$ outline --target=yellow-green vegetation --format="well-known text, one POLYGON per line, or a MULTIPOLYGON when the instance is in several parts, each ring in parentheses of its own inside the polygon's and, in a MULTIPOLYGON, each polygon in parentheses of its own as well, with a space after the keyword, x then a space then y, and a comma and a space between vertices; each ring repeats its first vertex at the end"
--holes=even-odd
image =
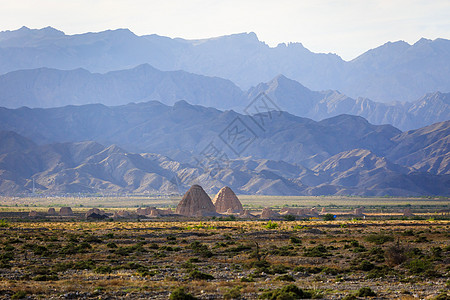
POLYGON ((81 220, 50 221, 40 220, 22 222, 11 218, 3 221, 0 231, 0 297, 18 299, 26 297, 47 299, 53 297, 97 299, 103 298, 150 299, 208 299, 212 297, 230 299, 252 299, 343 298, 352 299, 375 296, 390 300, 395 295, 415 296, 422 298, 437 296, 447 292, 450 269, 450 220, 342 220, 292 221, 280 220, 266 221, 232 220, 228 221, 207 219, 186 221, 157 219, 152 221, 122 220, 87 221, 81 220))

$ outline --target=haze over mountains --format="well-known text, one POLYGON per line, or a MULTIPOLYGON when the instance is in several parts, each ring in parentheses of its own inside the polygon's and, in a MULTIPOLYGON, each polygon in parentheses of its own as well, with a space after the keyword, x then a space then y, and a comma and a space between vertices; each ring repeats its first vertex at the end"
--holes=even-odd
POLYGON ((74 106, 52 109, 1 109, 2 130, 12 130, 28 136, 43 145, 39 146, 24 137, 10 131, 1 133, 1 143, 8 144, 0 156, 1 193, 22 192, 30 189, 31 177, 35 178, 39 189, 52 193, 73 192, 175 192, 194 183, 201 183, 209 192, 216 192, 226 184, 240 193, 286 195, 356 194, 363 195, 448 195, 450 191, 449 143, 450 121, 439 123, 417 130, 403 133, 390 125, 376 126, 357 116, 343 115, 318 122, 284 113, 276 114, 259 129, 250 116, 179 102, 172 107, 156 102, 113 107, 98 105, 74 106), (256 134, 255 140, 237 157, 229 147, 237 146, 230 140, 221 140, 220 136, 238 118, 256 134), (210 168, 198 163, 205 158, 204 151, 211 142, 226 155, 221 165, 210 168), (133 152, 158 153, 154 154, 134 154, 127 152, 126 148, 133 148, 133 152), (111 146, 103 146, 94 142, 79 141, 95 140, 111 146), (171 159, 162 153, 176 158, 171 159))
POLYGON ((147 63, 161 70, 181 70, 209 76, 216 76, 231 80, 245 90, 262 82, 266 82, 278 75, 282 74, 297 81, 314 90, 338 90, 352 98, 363 97, 383 102, 400 101, 413 101, 428 93, 437 92, 450 92, 450 66, 446 62, 450 61, 450 41, 443 39, 430 40, 422 39, 412 45, 400 41, 387 43, 379 47, 368 51, 348 62, 333 54, 312 53, 300 43, 282 44, 272 48, 260 41, 254 33, 245 33, 208 39, 196 40, 173 39, 156 35, 137 36, 127 29, 112 30, 96 33, 69 35, 50 27, 38 30, 23 27, 18 30, 0 32, 0 73, 6 73, 11 71, 44 67, 67 70, 83 68, 93 72, 104 72, 132 68, 141 64, 147 63))
POLYGON ((31 192, 34 178, 38 192, 47 193, 181 193, 192 184, 200 184, 209 192, 216 192, 224 186, 230 186, 236 193, 278 195, 386 195, 407 196, 450 195, 450 41, 442 39, 430 40, 423 39, 411 46, 403 42, 388 43, 347 62, 336 55, 312 53, 299 43, 269 47, 251 33, 200 40, 173 39, 156 35, 138 36, 125 29, 69 36, 51 27, 38 30, 25 28, 0 33, 0 194, 16 195, 31 192))
POLYGON ((116 105, 154 100, 170 105, 182 99, 190 103, 222 109, 233 109, 240 112, 261 93, 265 93, 276 103, 279 108, 295 115, 320 120, 342 114, 350 114, 362 116, 374 124, 391 124, 403 130, 414 129, 450 119, 450 93, 445 94, 438 92, 428 94, 413 102, 390 104, 375 102, 365 98, 353 99, 337 91, 311 91, 298 82, 281 75, 277 76, 267 83, 261 83, 245 93, 230 81, 216 77, 209 77, 181 71, 160 71, 145 63, 133 69, 109 72, 105 74, 94 73, 81 69, 67 71, 45 68, 15 71, 0 76, 0 106, 15 108, 23 106, 42 108, 97 103, 108 105, 116 105))

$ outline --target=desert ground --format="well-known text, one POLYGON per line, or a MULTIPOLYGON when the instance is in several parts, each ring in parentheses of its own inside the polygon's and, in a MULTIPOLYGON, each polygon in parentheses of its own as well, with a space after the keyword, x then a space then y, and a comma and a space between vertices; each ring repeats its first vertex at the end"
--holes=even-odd
POLYGON ((239 196, 245 210, 249 211, 256 218, 240 218, 236 214, 198 218, 169 216, 151 217, 134 215, 138 207, 154 206, 163 209, 175 207, 180 198, 137 195, 114 197, 41 197, 1 198, 0 214, 0 299, 282 299, 362 299, 368 297, 376 299, 448 299, 450 264, 450 223, 448 198, 391 198, 239 196), (287 208, 316 208, 320 213, 315 217, 282 215, 269 219, 257 218, 263 207, 271 207, 275 212, 287 208), (86 219, 85 214, 93 207, 99 207, 109 215, 101 220, 86 219), (57 215, 61 206, 71 206, 74 213, 69 216, 57 215), (116 211, 130 211, 129 217, 122 218, 114 217, 116 211), (355 215, 354 210, 364 206, 363 214, 355 215), (48 215, 49 206, 56 208, 56 214, 48 215))

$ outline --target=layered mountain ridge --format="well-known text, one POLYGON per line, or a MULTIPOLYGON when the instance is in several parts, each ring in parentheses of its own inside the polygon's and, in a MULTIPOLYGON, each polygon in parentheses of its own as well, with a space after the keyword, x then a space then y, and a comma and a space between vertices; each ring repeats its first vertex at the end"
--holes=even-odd
POLYGON ((106 72, 131 68, 146 63, 165 71, 183 70, 208 76, 216 76, 230 80, 242 88, 247 89, 281 74, 300 82, 312 90, 338 90, 351 97, 362 97, 384 102, 399 101, 414 101, 425 94, 437 91, 450 92, 450 68, 446 62, 450 61, 450 41, 445 39, 428 40, 422 39, 412 45, 402 42, 389 42, 379 47, 368 51, 348 62, 334 54, 312 53, 300 43, 280 44, 276 47, 271 47, 260 41, 254 33, 245 33, 200 40, 173 39, 156 35, 137 36, 127 29, 109 30, 101 32, 67 35, 53 28, 46 28, 38 30, 23 27, 18 30, 0 32, 0 73, 44 67, 67 70, 81 68, 94 72, 106 72))
POLYGON ((0 130, 6 130, 0 134, 1 144, 10 146, 0 148, 0 192, 13 194, 30 191, 33 177, 39 190, 47 193, 88 192, 182 193, 190 184, 200 184, 209 192, 216 192, 224 186, 229 186, 239 194, 291 195, 334 195, 448 195, 450 183, 449 152, 450 120, 411 131, 403 132, 389 125, 372 125, 360 116, 342 115, 316 122, 310 119, 297 117, 284 112, 272 112, 271 120, 266 117, 263 130, 255 122, 258 117, 194 105, 182 101, 169 106, 154 101, 114 107, 99 105, 72 106, 48 109, 0 109, 0 130), (239 147, 222 135, 239 119, 246 130, 255 134, 254 140, 238 156, 229 147, 239 147), (226 155, 220 165, 206 166, 198 162, 208 157, 205 153, 211 144, 226 155))
POLYGON ((42 108, 99 103, 111 106, 125 104, 132 102, 145 102, 151 100, 156 100, 168 105, 172 105, 179 100, 185 100, 190 103, 222 109, 233 109, 240 112, 263 92, 281 109, 298 116, 319 120, 343 114, 350 114, 362 116, 374 124, 391 124, 403 130, 415 129, 438 122, 450 119, 450 93, 445 94, 438 92, 428 94, 413 102, 390 104, 377 102, 364 98, 351 98, 337 91, 312 91, 301 84, 282 75, 277 76, 269 82, 259 84, 245 93, 230 81, 215 77, 202 76, 182 71, 160 71, 147 64, 132 69, 111 72, 104 74, 92 73, 82 69, 67 71, 45 68, 16 71, 0 76, 0 106, 15 108, 23 106, 42 108))

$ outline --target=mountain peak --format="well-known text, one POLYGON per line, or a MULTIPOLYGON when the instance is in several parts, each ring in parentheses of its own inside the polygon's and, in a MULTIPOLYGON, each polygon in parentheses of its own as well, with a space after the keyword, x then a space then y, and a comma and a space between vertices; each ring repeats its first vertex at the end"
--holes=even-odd
POLYGON ((431 42, 433 41, 430 39, 428 39, 423 37, 415 43, 414 44, 413 46, 416 46, 430 43, 431 42))

